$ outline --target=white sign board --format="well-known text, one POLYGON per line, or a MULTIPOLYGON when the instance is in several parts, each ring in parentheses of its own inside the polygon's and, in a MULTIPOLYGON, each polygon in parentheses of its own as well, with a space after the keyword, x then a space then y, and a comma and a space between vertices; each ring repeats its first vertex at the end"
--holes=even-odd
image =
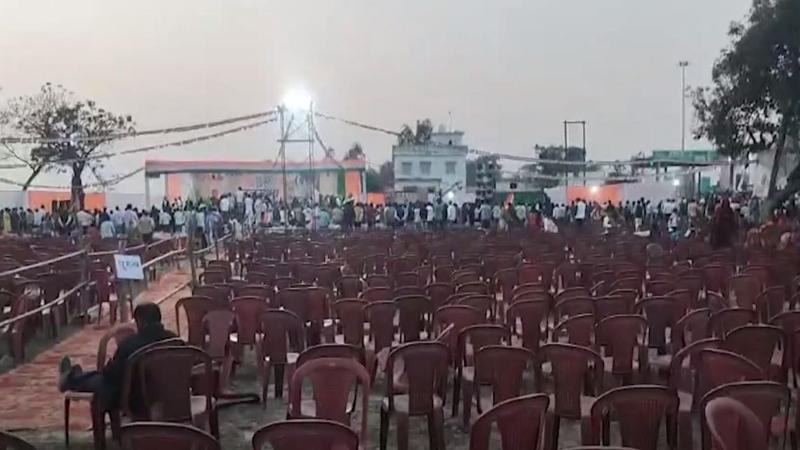
POLYGON ((115 254, 114 257, 116 278, 123 280, 143 280, 144 277, 140 255, 123 255, 115 254))

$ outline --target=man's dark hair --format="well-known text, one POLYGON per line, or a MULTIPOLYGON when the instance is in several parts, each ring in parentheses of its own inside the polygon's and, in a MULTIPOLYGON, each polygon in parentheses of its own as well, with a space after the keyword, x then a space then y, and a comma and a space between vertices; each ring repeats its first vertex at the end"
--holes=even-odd
POLYGON ((140 327, 143 326, 161 323, 161 314, 159 306, 157 304, 148 302, 139 305, 134 309, 133 314, 134 319, 140 327))

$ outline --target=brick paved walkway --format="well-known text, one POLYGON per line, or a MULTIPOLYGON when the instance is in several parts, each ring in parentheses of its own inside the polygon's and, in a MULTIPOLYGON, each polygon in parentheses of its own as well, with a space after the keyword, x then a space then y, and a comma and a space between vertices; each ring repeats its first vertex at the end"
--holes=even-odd
MULTIPOLYGON (((97 329, 92 325, 84 327, 73 335, 36 356, 33 360, 0 376, 0 428, 7 430, 55 430, 63 428, 63 395, 57 390, 58 370, 58 363, 63 356, 70 356, 74 362, 90 369, 95 366, 98 341, 109 328, 97 329)), ((188 266, 187 272, 173 271, 163 276, 146 291, 140 294, 136 301, 156 301, 189 281, 188 266)), ((88 402, 80 402, 72 404, 70 426, 71 430, 87 430, 91 425, 88 402)), ((181 292, 160 304, 165 325, 169 329, 175 330, 175 314, 174 306, 177 299, 188 294, 181 292)))

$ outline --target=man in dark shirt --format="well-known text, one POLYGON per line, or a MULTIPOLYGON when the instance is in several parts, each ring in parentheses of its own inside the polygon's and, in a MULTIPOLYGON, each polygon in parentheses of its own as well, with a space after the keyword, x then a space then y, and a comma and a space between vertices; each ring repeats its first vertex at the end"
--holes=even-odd
MULTIPOLYGON (((142 303, 135 308, 133 314, 137 329, 137 333, 122 340, 112 358, 105 366, 96 371, 84 372, 79 365, 72 365, 68 357, 63 358, 59 366, 60 376, 59 387, 60 391, 92 392, 97 395, 102 405, 108 410, 118 407, 122 389, 122 385, 128 358, 139 349, 156 342, 177 337, 174 333, 165 329, 161 321, 161 314, 158 305, 151 303, 142 303)), ((137 403, 136 399, 131 399, 132 403, 137 403)))

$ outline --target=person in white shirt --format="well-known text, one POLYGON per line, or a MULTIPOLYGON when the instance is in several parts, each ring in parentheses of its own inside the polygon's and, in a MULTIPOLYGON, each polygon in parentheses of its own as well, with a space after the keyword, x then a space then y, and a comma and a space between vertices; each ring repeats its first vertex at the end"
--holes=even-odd
POLYGON ((185 212, 181 209, 177 209, 179 210, 175 210, 173 214, 174 216, 175 232, 180 233, 186 233, 185 226, 185 212))
POLYGON ((451 202, 448 207, 447 212, 447 219, 449 223, 454 224, 456 223, 457 217, 457 208, 453 202, 451 202))
POLYGON ((222 213, 223 217, 228 218, 228 216, 230 208, 230 201, 228 197, 227 196, 223 196, 220 200, 220 209, 222 213))
POLYGON ((432 204, 428 203, 426 207, 426 220, 428 229, 433 227, 434 219, 435 219, 434 214, 434 209, 432 204))
POLYGON ((241 187, 240 186, 236 192, 236 202, 237 206, 243 204, 244 200, 245 194, 241 187))
POLYGON ((165 232, 175 232, 171 225, 172 217, 168 211, 162 210, 159 215, 159 221, 161 230, 165 232))
POLYGON ((92 226, 94 218, 93 215, 84 209, 82 209, 76 213, 77 222, 85 235, 87 232, 89 227, 92 226))
POLYGON ((100 233, 101 239, 114 239, 116 235, 116 232, 113 221, 109 219, 110 220, 104 220, 100 225, 100 233))
POLYGON ((244 205, 245 217, 248 224, 252 222, 254 215, 254 202, 253 198, 248 194, 244 199, 244 205))
POLYGON ((586 204, 583 200, 579 198, 576 204, 575 220, 579 228, 583 226, 583 222, 585 221, 586 217, 586 208, 587 208, 586 204))

